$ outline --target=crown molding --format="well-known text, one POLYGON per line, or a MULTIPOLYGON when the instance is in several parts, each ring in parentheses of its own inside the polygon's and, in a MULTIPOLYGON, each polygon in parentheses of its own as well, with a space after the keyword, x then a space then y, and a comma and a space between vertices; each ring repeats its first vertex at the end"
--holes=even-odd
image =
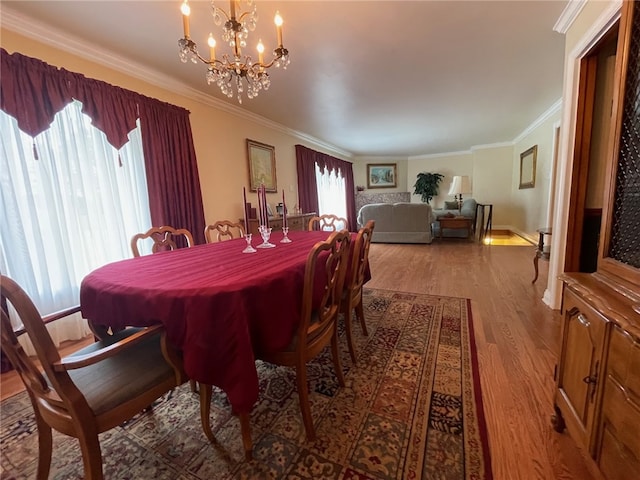
POLYGON ((409 161, 420 160, 426 160, 435 158, 439 158, 453 156, 471 155, 473 151, 469 150, 463 151, 449 152, 433 154, 429 154, 414 156, 409 156, 408 159, 409 161))
POLYGON ((564 34, 567 32, 575 20, 586 4, 588 0, 570 0, 553 27, 553 30, 559 33, 564 34))
POLYGON ((560 111, 562 104, 562 98, 560 98, 548 109, 513 140, 513 144, 516 144, 530 134, 553 115, 560 111))
POLYGON ((150 84, 178 94, 202 104, 291 136, 327 151, 332 152, 348 159, 352 158, 353 154, 303 132, 298 131, 201 92, 158 71, 144 67, 130 60, 77 37, 65 33, 48 25, 21 14, 12 9, 3 1, 0 22, 2 27, 29 38, 87 60, 107 67, 150 84))

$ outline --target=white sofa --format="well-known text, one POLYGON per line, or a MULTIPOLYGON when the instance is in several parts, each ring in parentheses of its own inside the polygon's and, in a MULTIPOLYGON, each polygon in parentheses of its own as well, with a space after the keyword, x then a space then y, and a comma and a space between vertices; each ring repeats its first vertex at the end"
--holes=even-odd
POLYGON ((382 243, 431 243, 433 238, 431 226, 435 219, 430 205, 423 203, 377 203, 365 205, 359 210, 357 222, 360 227, 370 220, 375 220, 375 226, 371 242, 382 243))

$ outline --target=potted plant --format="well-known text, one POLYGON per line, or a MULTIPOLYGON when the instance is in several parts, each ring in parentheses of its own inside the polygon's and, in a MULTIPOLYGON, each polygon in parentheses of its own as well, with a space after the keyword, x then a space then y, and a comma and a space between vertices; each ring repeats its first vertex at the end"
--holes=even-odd
POLYGON ((426 203, 429 203, 432 198, 438 195, 438 187, 444 176, 444 175, 437 173, 430 173, 422 172, 417 175, 417 180, 414 186, 414 194, 421 195, 421 200, 426 203))

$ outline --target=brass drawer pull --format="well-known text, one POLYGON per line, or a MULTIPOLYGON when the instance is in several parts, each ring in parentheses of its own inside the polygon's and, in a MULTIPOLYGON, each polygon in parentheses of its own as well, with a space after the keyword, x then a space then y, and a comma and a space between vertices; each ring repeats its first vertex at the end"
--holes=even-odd
POLYGON ((578 321, 585 327, 590 327, 590 323, 588 319, 581 313, 580 312, 577 316, 578 321))
POLYGON ((597 383, 597 377, 595 376, 586 375, 582 380, 584 383, 589 384, 593 384, 597 383))

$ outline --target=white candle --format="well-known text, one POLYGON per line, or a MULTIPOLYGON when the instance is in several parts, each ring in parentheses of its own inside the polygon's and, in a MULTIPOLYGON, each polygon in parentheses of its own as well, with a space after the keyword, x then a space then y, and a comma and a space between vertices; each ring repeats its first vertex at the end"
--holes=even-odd
POLYGON ((208 44, 210 48, 210 63, 214 64, 216 55, 215 52, 216 42, 212 34, 211 32, 208 38, 208 44))
POLYGON ((190 10, 187 0, 184 0, 184 1, 181 6, 181 10, 183 17, 183 23, 184 35, 187 40, 190 36, 189 20, 190 10))
POLYGON ((277 43, 278 47, 282 47, 283 46, 282 39, 282 30, 283 20, 278 11, 276 14, 274 18, 274 22, 276 26, 277 30, 277 43))

